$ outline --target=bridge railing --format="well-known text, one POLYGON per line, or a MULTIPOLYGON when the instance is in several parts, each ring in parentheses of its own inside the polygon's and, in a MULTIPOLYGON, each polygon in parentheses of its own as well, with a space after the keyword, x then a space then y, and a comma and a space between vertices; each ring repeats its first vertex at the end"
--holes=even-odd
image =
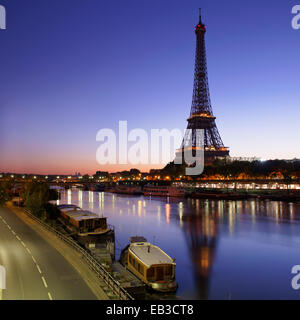
POLYGON ((30 213, 29 211, 25 209, 27 215, 38 223, 43 227, 49 231, 53 233, 59 238, 72 247, 77 251, 82 254, 82 258, 85 260, 88 265, 96 274, 98 278, 105 282, 105 283, 120 300, 135 300, 125 289, 121 287, 119 283, 112 277, 110 273, 106 271, 104 267, 96 260, 92 254, 88 252, 76 243, 74 240, 58 231, 42 221, 38 218, 30 213))

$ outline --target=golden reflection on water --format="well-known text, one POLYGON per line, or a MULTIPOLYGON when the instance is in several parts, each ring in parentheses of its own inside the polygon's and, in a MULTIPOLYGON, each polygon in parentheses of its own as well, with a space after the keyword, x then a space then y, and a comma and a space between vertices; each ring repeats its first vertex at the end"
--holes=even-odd
POLYGON ((166 222, 168 225, 170 222, 170 216, 171 210, 171 206, 168 202, 165 206, 166 222))
POLYGON ((91 211, 94 207, 94 193, 93 191, 89 191, 89 208, 91 211))
POLYGON ((104 207, 104 202, 105 204, 104 199, 104 194, 105 196, 104 192, 99 192, 98 194, 99 200, 98 204, 100 211, 102 211, 103 213, 104 207))
POLYGON ((138 202, 138 214, 140 218, 142 214, 142 202, 140 199, 138 202))
POLYGON ((157 212, 158 224, 160 227, 161 221, 161 206, 158 206, 157 208, 157 212))
POLYGON ((112 208, 115 208, 115 195, 112 195, 112 208))
POLYGON ((256 216, 255 211, 256 213, 255 208, 255 200, 252 200, 250 203, 250 208, 251 208, 250 210, 252 218, 252 223, 255 224, 256 216))
POLYGON ((84 191, 80 190, 78 192, 78 204, 80 208, 83 206, 83 192, 84 191))
POLYGON ((200 200, 198 199, 196 199, 196 214, 198 215, 200 213, 200 209, 199 204, 200 206, 200 200))
POLYGON ((181 229, 183 225, 183 219, 182 221, 184 211, 183 208, 183 202, 180 202, 178 205, 179 218, 179 222, 181 229))
POLYGON ((229 232, 231 236, 232 235, 234 228, 235 223, 234 208, 232 203, 233 202, 229 203, 228 212, 229 226, 228 224, 229 228, 229 232))
POLYGON ((293 203, 289 203, 289 208, 290 220, 294 220, 294 215, 295 209, 293 203))
POLYGON ((68 189, 67 194, 67 204, 72 204, 72 190, 70 189, 68 189))

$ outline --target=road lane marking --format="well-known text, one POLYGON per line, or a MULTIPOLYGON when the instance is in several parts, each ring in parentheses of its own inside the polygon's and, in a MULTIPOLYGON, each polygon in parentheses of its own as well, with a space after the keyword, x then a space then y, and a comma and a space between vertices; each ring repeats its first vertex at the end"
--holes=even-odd
MULTIPOLYGON (((16 238, 20 241, 24 248, 26 248, 27 252, 31 255, 32 259, 36 266, 40 274, 42 274, 42 272, 39 266, 36 261, 36 260, 32 255, 30 250, 26 245, 16 233, 8 224, 3 218, 4 217, 0 216, 0 219, 6 224, 8 228, 16 238)), ((41 276, 42 281, 46 289, 47 288, 48 288, 47 282, 46 281, 44 277, 45 276, 41 276)), ((49 300, 53 300, 53 299, 50 292, 48 292, 48 294, 49 300)), ((0 300, 2 300, 2 291, 0 288, 0 300)))
POLYGON ((48 288, 48 286, 44 277, 42 275, 42 280, 44 284, 45 288, 48 288))
POLYGON ((36 264, 36 266, 40 274, 42 274, 42 272, 38 264, 36 264))

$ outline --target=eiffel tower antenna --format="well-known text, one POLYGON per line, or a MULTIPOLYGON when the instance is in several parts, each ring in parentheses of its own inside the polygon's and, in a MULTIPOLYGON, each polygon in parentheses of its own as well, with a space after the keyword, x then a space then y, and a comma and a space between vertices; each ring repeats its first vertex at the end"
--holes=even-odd
POLYGON ((202 24, 202 17, 201 14, 202 16, 201 8, 199 8, 199 24, 202 24))

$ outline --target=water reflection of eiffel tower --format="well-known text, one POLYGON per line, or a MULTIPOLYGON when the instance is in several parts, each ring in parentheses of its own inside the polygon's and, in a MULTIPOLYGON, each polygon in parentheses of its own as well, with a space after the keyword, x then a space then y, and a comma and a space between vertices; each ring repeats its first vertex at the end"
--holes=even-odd
MULTIPOLYGON (((209 294, 210 278, 212 267, 214 262, 217 245, 217 238, 218 228, 217 219, 214 213, 206 214, 204 209, 201 213, 196 215, 194 214, 185 216, 183 220, 183 228, 186 240, 190 251, 194 271, 195 282, 198 294, 198 298, 203 299, 209 299, 209 294)), ((201 204, 205 206, 209 203, 205 204, 201 204)))

